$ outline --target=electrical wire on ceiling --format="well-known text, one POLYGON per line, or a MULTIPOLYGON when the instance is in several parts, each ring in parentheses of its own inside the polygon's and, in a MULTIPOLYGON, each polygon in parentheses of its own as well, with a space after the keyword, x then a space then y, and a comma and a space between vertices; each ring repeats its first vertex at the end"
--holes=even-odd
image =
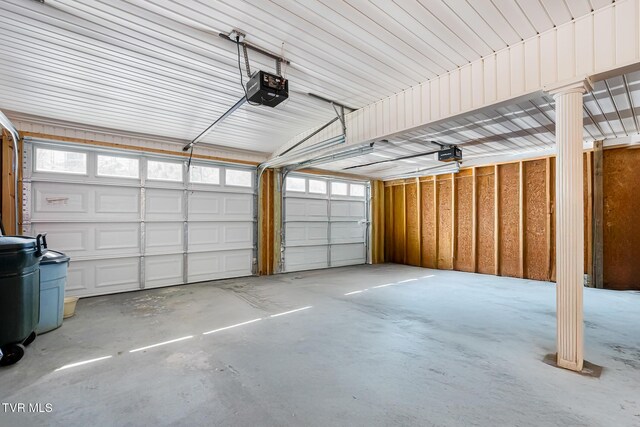
MULTIPOLYGON (((240 36, 236 35, 237 56, 238 72, 239 70, 240 80, 241 86, 245 95, 245 98, 248 104, 254 106, 258 106, 262 104, 250 102, 249 100, 247 91, 243 81, 243 74, 241 66, 240 42, 240 36)), ((248 57, 246 57, 247 65, 248 63, 248 57)), ((249 72, 248 65, 247 67, 247 72, 249 72)))

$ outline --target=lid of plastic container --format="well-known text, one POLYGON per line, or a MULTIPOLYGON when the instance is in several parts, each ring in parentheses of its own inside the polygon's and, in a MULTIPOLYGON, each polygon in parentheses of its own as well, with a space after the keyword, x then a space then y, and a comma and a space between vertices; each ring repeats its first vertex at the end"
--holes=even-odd
POLYGON ((28 236, 0 236, 0 252, 4 251, 17 250, 15 249, 36 248, 36 238, 28 236))
POLYGON ((50 264, 65 263, 70 261, 70 257, 60 252, 49 250, 43 255, 41 260, 41 264, 50 264))

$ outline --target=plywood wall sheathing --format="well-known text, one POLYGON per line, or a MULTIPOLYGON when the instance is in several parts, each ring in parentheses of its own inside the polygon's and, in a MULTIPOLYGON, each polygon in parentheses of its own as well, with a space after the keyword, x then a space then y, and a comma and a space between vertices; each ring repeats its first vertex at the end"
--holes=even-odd
POLYGON ((477 214, 477 272, 485 274, 493 274, 494 270, 494 213, 494 166, 482 167, 476 169, 477 214))
POLYGON ((637 168, 640 163, 640 150, 635 149, 604 150, 603 169, 603 180, 604 210, 603 214, 604 232, 604 288, 624 290, 633 289, 640 289, 640 198, 638 194, 640 187, 640 173, 637 168))
MULTIPOLYGON (((387 227, 385 238, 386 260, 431 268, 450 269, 550 281, 556 281, 555 202, 555 156, 465 169, 457 173, 384 183, 385 201, 384 220, 387 227)), ((595 205, 596 182, 592 182, 598 170, 604 170, 604 254, 605 287, 615 289, 640 289, 640 221, 635 220, 640 209, 640 198, 635 194, 640 186, 640 170, 634 166, 640 163, 640 149, 618 148, 605 150, 604 166, 599 169, 595 154, 586 153, 584 161, 585 241, 585 270, 590 272, 591 258, 596 252, 596 233, 591 237, 591 223, 595 224, 596 218, 590 208, 595 205)))
POLYGON ((473 262, 472 239, 473 229, 474 223, 472 218, 473 212, 473 181, 474 177, 471 169, 461 171, 461 172, 455 176, 455 206, 456 240, 455 238, 456 250, 456 255, 454 261, 454 269, 461 271, 474 272, 475 267, 473 262))
POLYGON ((393 204, 392 205, 392 212, 393 218, 392 229, 393 238, 391 242, 391 261, 397 263, 405 263, 406 234, 405 233, 405 192, 404 185, 391 186, 393 204))
POLYGON ((386 236, 385 231, 385 189, 383 181, 371 181, 371 211, 372 215, 371 222, 371 263, 375 264, 384 262, 385 260, 384 246, 386 236))
POLYGON ((519 206, 518 210, 519 220, 519 260, 518 264, 519 266, 518 277, 524 278, 524 256, 525 234, 524 230, 525 224, 525 212, 524 201, 525 179, 524 174, 523 163, 521 160, 519 163, 519 188, 518 192, 519 200, 519 206))
POLYGON ((546 160, 541 160, 523 162, 524 180, 524 216, 526 220, 524 226, 524 277, 537 280, 548 280, 549 263, 547 233, 546 174, 546 160))
POLYGON ((519 274, 519 163, 511 163, 498 166, 499 176, 500 176, 498 188, 499 192, 498 198, 499 210, 499 254, 500 258, 499 263, 499 274, 503 276, 517 277, 519 274))
POLYGON ((421 244, 422 266, 429 268, 437 268, 437 228, 435 203, 434 203, 436 191, 435 190, 435 180, 431 179, 428 181, 421 181, 421 204, 422 216, 421 239, 421 244))
POLYGON ((555 240, 556 232, 556 206, 555 202, 556 190, 555 182, 556 178, 556 157, 550 157, 550 180, 549 184, 550 190, 550 196, 549 200, 550 206, 550 213, 551 221, 550 219, 551 231, 551 248, 549 256, 550 258, 550 270, 549 279, 552 281, 556 281, 556 238, 555 240))
POLYGON ((437 200, 438 220, 438 269, 453 269, 452 246, 453 225, 452 220, 452 180, 450 175, 439 175, 436 183, 438 196, 437 200))
POLYGON ((406 264, 410 265, 419 266, 421 265, 420 251, 420 219, 418 216, 418 188, 417 181, 413 179, 413 182, 405 183, 406 211, 406 264))
POLYGON ((384 185, 384 209, 385 213, 384 218, 384 227, 385 231, 384 244, 384 258, 385 262, 392 262, 393 248, 392 243, 394 238, 393 227, 393 193, 392 191, 393 187, 384 185))

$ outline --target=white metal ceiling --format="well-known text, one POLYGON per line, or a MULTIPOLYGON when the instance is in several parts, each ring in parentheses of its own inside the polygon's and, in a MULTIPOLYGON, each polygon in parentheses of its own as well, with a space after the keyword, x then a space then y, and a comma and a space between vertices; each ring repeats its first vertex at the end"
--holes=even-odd
MULTIPOLYGON (((432 151, 438 147, 427 141, 435 141, 442 144, 455 144, 463 147, 464 164, 482 164, 493 163, 499 158, 503 160, 547 153, 555 148, 555 103, 549 95, 499 108, 490 109, 417 131, 407 133, 375 144, 373 153, 318 166, 329 170, 362 174, 372 177, 385 178, 397 176, 440 165, 434 154, 394 161, 390 160, 432 151)), ((596 82, 593 91, 584 95, 584 138, 586 142, 602 139, 629 137, 640 134, 640 71, 627 74, 596 82)), ((431 172, 425 171, 425 176, 431 172)))
MULTIPOLYGON (((295 135, 333 117, 331 108, 303 94, 312 92, 357 108, 457 67, 610 3, 610 0, 434 0, 393 2, 388 0, 310 0, 303 2, 288 0, 215 1, 121 0, 45 0, 45 4, 23 0, 0 1, 0 109, 4 109, 90 125, 190 140, 241 97, 235 46, 216 35, 237 28, 248 33, 248 41, 275 52, 282 52, 292 63, 286 70, 292 94, 290 100, 274 109, 246 106, 204 140, 208 143, 269 153, 295 135)), ((252 68, 273 70, 273 61, 252 52, 252 68)))

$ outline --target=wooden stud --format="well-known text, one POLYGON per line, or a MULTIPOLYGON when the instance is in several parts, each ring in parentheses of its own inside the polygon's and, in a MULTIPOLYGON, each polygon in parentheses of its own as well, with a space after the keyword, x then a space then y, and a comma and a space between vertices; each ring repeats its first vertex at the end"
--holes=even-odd
POLYGON ((417 207, 416 205, 417 211, 417 223, 418 243, 419 265, 423 264, 422 263, 422 225, 421 190, 421 184, 420 179, 416 176, 416 189, 417 207))
POLYGON ((455 174, 451 172, 451 178, 452 182, 451 189, 451 236, 451 263, 452 269, 455 269, 456 249, 456 243, 457 239, 456 234, 456 181, 455 174))
POLYGON ((524 273, 525 241, 524 243, 525 235, 524 229, 525 223, 525 215, 524 208, 525 210, 524 199, 524 180, 525 182, 523 163, 521 160, 519 163, 519 277, 524 278, 524 273))
POLYGON ((586 256, 587 260, 586 271, 591 278, 589 286, 594 287, 593 278, 593 205, 593 196, 592 173, 592 152, 587 152, 586 155, 587 195, 587 215, 585 227, 587 232, 586 241, 586 256))
POLYGON ((594 168, 593 203, 593 267, 594 271, 593 276, 593 283, 596 288, 603 288, 604 284, 603 265, 603 235, 604 205, 603 182, 603 141, 596 141, 594 144, 594 168))
POLYGON ((389 231, 391 237, 389 246, 387 254, 387 259, 385 261, 393 262, 396 258, 394 241, 398 236, 394 236, 394 226, 393 228, 394 220, 394 204, 393 189, 391 186, 389 193, 389 208, 390 206, 389 219, 390 219, 389 223, 391 227, 389 231))
POLYGON ((434 264, 436 269, 439 268, 439 234, 438 213, 439 209, 438 206, 438 192, 437 177, 433 175, 434 195, 433 201, 434 205, 434 226, 435 248, 435 260, 434 264))
POLYGON ((499 276, 499 267, 500 269, 499 260, 499 237, 500 236, 499 225, 500 224, 499 217, 499 168, 497 164, 494 167, 494 274, 499 276))
POLYGON ((403 226, 402 231, 403 229, 404 248, 403 255, 402 260, 403 258, 403 264, 407 264, 408 243, 407 232, 407 218, 408 212, 407 207, 406 184, 406 182, 403 182, 402 191, 403 189, 403 209, 402 216, 403 226))
POLYGON ((553 263, 552 256, 552 238, 551 229, 552 225, 551 221, 552 217, 551 204, 551 158, 547 156, 545 166, 545 189, 546 215, 546 240, 547 268, 548 276, 547 280, 551 280, 553 263))
POLYGON ((476 182, 476 169, 477 168, 473 167, 472 172, 472 236, 471 241, 472 261, 472 271, 477 273, 477 205, 476 182))

